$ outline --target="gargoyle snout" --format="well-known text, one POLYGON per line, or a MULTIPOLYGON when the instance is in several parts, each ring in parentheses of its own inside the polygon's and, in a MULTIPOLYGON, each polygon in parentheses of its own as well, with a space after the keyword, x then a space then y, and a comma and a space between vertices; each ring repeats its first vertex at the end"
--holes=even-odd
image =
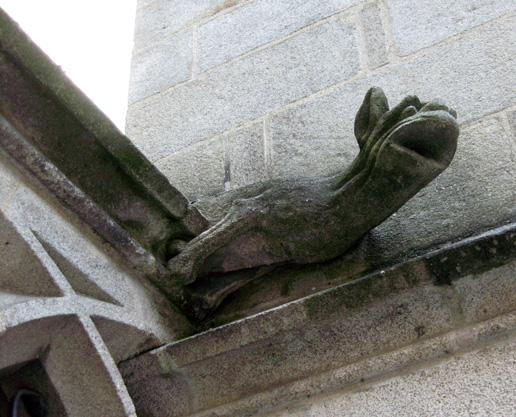
POLYGON ((392 142, 418 154, 424 158, 431 159, 446 166, 450 163, 455 153, 457 145, 457 140, 459 133, 459 127, 456 121, 454 112, 438 102, 431 102, 426 105, 418 112, 402 121, 399 126, 392 131, 388 139, 392 142))

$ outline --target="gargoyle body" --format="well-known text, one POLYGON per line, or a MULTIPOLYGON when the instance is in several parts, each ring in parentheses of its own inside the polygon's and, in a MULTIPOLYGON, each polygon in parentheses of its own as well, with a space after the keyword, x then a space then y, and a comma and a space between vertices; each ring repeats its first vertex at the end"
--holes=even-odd
MULTIPOLYGON (((389 110, 387 100, 381 88, 370 88, 355 119, 355 134, 361 151, 349 168, 333 176, 318 178, 277 179, 254 184, 221 195, 215 203, 222 213, 210 228, 185 245, 182 251, 167 263, 174 280, 169 294, 180 304, 188 302, 184 289, 199 277, 284 263, 309 263, 325 261, 343 254, 367 232, 385 220, 447 167, 454 156, 459 131, 455 113, 439 101, 421 103, 416 96, 408 96, 397 106, 389 110)), ((215 299, 205 304, 204 308, 213 307, 221 301, 215 299)))

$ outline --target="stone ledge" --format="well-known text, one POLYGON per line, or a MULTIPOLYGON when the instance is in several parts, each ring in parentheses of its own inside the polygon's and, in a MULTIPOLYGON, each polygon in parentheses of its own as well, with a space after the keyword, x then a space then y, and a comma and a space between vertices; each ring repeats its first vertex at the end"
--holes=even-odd
MULTIPOLYGON (((325 390, 312 383, 313 376, 355 365, 366 359, 399 352, 401 362, 409 364, 441 355, 470 343, 476 343, 514 327, 513 319, 496 318, 497 325, 475 325, 480 321, 516 310, 516 286, 513 282, 516 271, 515 253, 516 227, 512 224, 448 246, 417 259, 268 311, 157 349, 122 363, 120 368, 137 409, 145 415, 188 415, 219 407, 237 407, 239 400, 244 408, 258 400, 257 407, 289 401, 325 390), (429 351, 418 359, 418 349, 409 346, 427 342, 429 351), (463 334, 469 342, 455 343, 459 334, 463 334), (470 333, 469 326, 477 326, 478 332, 470 333), (505 319, 513 324, 502 325, 505 319)), ((375 365, 374 377, 389 370, 375 365)), ((240 411, 217 413, 213 415, 241 415, 240 411)), ((352 380, 365 378, 372 370, 356 376, 352 380)))
MULTIPOLYGON (((348 393, 353 390, 366 389, 371 385, 385 381, 395 376, 403 375, 452 358, 458 357, 474 350, 502 344, 509 340, 514 342, 516 334, 516 315, 513 313, 453 331, 402 348, 365 359, 343 367, 325 372, 306 379, 297 381, 203 412, 195 413, 195 417, 240 416, 256 415, 259 409, 261 415, 268 415, 273 410, 291 404, 297 409, 306 411, 298 416, 313 415, 306 412, 314 402, 319 402, 328 395, 348 393)), ((275 417, 285 414, 279 412, 275 417)))

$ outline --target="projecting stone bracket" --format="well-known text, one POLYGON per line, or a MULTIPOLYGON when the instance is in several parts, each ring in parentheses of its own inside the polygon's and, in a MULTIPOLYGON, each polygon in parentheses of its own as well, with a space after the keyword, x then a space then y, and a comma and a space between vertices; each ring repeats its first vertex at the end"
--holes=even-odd
POLYGON ((176 303, 193 316, 202 318, 205 313, 217 307, 228 294, 250 281, 267 273, 275 266, 287 263, 302 264, 323 262, 344 254, 367 232, 385 220, 445 169, 450 163, 455 153, 459 131, 455 112, 437 100, 424 104, 415 96, 409 96, 390 111, 384 92, 378 88, 370 88, 355 119, 355 135, 361 150, 351 166, 332 176, 320 178, 279 179, 258 183, 221 195, 211 203, 226 212, 207 230, 184 245, 180 253, 167 263, 172 276, 167 292, 176 303), (208 281, 212 284, 207 287, 203 284, 208 281))

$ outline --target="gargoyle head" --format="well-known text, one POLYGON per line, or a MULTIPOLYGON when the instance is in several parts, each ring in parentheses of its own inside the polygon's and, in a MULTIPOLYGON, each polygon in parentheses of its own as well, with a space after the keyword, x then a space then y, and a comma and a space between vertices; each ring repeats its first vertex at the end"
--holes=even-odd
POLYGON ((387 99, 381 88, 373 87, 368 92, 357 114, 355 122, 355 134, 365 161, 366 170, 373 172, 380 170, 382 174, 391 173, 398 176, 399 180, 406 184, 412 182, 419 187, 424 183, 428 183, 447 167, 455 154, 459 132, 455 111, 449 108, 437 99, 424 104, 415 96, 407 96, 393 109, 389 110, 387 99))

